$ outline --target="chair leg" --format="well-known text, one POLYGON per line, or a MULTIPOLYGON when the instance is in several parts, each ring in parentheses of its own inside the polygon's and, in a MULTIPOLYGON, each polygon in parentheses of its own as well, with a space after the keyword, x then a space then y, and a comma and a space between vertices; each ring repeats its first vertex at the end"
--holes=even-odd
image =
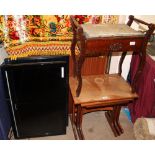
POLYGON ((84 136, 82 129, 82 125, 83 113, 81 105, 79 104, 77 107, 77 117, 76 115, 77 119, 76 117, 77 121, 76 123, 78 135, 80 140, 84 140, 85 139, 84 136))

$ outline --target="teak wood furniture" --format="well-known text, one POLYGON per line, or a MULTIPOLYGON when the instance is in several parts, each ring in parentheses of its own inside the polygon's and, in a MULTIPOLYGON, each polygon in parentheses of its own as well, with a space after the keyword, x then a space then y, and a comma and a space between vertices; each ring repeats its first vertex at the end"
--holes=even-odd
POLYGON ((119 116, 122 105, 126 105, 130 101, 135 100, 138 96, 135 91, 136 91, 136 85, 137 81, 140 76, 145 63, 146 53, 146 47, 149 39, 155 28, 154 24, 149 24, 141 20, 134 18, 134 16, 129 16, 129 20, 127 25, 123 24, 95 24, 97 25, 89 24, 79 25, 73 16, 70 18, 73 31, 73 38, 71 46, 71 50, 73 62, 74 76, 70 78, 69 82, 70 86, 70 94, 72 97, 72 109, 71 120, 75 137, 75 139, 85 139, 82 130, 82 116, 86 113, 94 111, 103 110, 108 111, 105 113, 106 117, 115 136, 121 135, 124 132, 119 122, 119 116), (127 52, 128 51, 132 51, 140 56, 140 62, 135 76, 131 86, 121 77, 122 69, 122 64, 127 52), (106 56, 107 58, 106 73, 103 75, 97 75, 81 76, 81 70, 84 62, 87 57, 98 57, 101 56, 106 56), (110 75, 109 72, 111 52, 122 52, 122 56, 121 56, 118 69, 118 73, 110 75), (134 21, 148 26, 148 30, 144 33, 136 31, 131 28, 130 27, 133 22, 134 21), (80 53, 79 55, 75 55, 75 48, 76 44, 78 46, 80 53))

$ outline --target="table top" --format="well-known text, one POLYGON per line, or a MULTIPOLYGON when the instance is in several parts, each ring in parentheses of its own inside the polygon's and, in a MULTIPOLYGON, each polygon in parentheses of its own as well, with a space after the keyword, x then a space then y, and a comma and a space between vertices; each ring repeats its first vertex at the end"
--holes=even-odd
POLYGON ((93 24, 87 23, 89 24, 82 24, 81 26, 83 29, 83 31, 86 37, 87 38, 89 39, 90 38, 107 37, 112 37, 112 36, 116 37, 123 36, 144 36, 145 34, 141 32, 137 31, 133 29, 127 25, 125 24, 93 24))
POLYGON ((76 78, 70 77, 69 80, 70 89, 72 94, 73 98, 75 104, 85 104, 95 102, 101 102, 105 104, 108 104, 109 100, 113 101, 113 103, 120 101, 121 99, 125 100, 125 99, 129 101, 130 99, 137 98, 137 94, 131 92, 131 88, 129 84, 120 76, 117 74, 109 74, 111 75, 106 74, 104 75, 96 75, 82 76, 82 82, 83 80, 82 89, 79 97, 76 97, 77 80, 76 78))

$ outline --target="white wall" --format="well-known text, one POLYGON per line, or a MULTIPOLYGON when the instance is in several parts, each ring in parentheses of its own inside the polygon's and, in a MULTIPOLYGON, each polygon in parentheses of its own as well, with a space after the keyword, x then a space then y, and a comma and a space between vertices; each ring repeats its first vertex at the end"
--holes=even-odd
MULTIPOLYGON (((155 15, 135 15, 135 18, 140 19, 148 23, 152 23, 155 24, 155 15)), ((137 30, 142 28, 141 27, 145 29, 148 29, 147 26, 143 25, 144 24, 139 24, 139 25, 135 23, 132 24, 132 28, 133 28, 137 30)), ((127 19, 126 18, 126 20, 127 20, 127 19)))
MULTIPOLYGON (((127 54, 122 65, 122 76, 125 78, 123 79, 127 79, 128 71, 129 73, 130 64, 131 60, 132 52, 131 52, 127 53, 127 54)), ((118 52, 118 55, 113 55, 111 60, 110 73, 117 73, 118 71, 118 64, 121 56, 118 52)))
POLYGON ((155 15, 136 15, 135 17, 139 19, 141 19, 149 23, 154 23, 155 25, 155 15))

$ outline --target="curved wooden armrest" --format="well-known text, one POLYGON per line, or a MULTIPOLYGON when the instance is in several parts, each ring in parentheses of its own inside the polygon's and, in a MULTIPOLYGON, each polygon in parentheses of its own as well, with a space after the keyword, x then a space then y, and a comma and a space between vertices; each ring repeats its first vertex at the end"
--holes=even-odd
POLYGON ((133 22, 134 20, 136 23, 140 23, 148 26, 149 29, 155 29, 155 24, 144 22, 146 21, 144 21, 136 18, 132 15, 129 16, 129 20, 127 24, 127 25, 131 26, 131 25, 133 22))
POLYGON ((76 20, 72 14, 70 17, 70 19, 71 25, 73 29, 73 33, 76 31, 81 33, 82 31, 83 33, 83 28, 81 26, 76 20))
POLYGON ((76 28, 80 26, 78 22, 76 20, 72 14, 70 17, 71 25, 76 28))
POLYGON ((83 32, 83 28, 81 26, 76 20, 72 14, 70 17, 70 20, 73 31, 73 35, 76 35, 78 33, 80 38, 79 38, 80 40, 83 36, 84 38, 83 32))
POLYGON ((142 20, 136 18, 135 19, 133 15, 130 15, 129 17, 129 21, 127 23, 128 26, 131 26, 134 20, 137 24, 138 23, 148 26, 148 30, 145 31, 145 36, 143 40, 143 43, 142 43, 139 55, 140 57, 140 63, 139 63, 137 71, 133 79, 132 84, 132 92, 135 92, 137 84, 137 82, 144 67, 146 58, 146 48, 149 40, 155 29, 155 25, 154 24, 145 22, 142 20))

